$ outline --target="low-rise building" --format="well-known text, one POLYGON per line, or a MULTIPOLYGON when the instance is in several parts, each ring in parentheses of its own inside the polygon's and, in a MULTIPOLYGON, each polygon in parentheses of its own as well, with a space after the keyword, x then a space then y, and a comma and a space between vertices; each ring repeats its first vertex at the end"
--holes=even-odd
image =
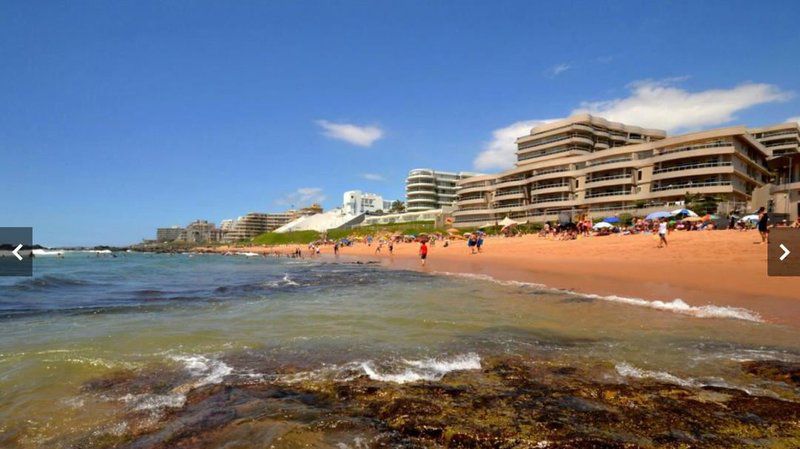
POLYGON ((359 190, 352 190, 343 193, 343 204, 342 208, 346 214, 359 215, 366 213, 381 212, 388 212, 391 207, 391 202, 384 200, 382 196, 377 194, 363 192, 359 190))
POLYGON ((298 214, 291 211, 280 213, 264 213, 252 212, 242 217, 240 217, 227 226, 229 227, 223 238, 225 241, 234 242, 252 238, 266 232, 272 231, 280 227, 293 220, 298 214))
POLYGON ((430 222, 434 223, 436 227, 444 227, 447 219, 453 211, 452 207, 448 208, 424 210, 422 211, 366 216, 360 226, 383 225, 390 224, 420 222, 430 222))

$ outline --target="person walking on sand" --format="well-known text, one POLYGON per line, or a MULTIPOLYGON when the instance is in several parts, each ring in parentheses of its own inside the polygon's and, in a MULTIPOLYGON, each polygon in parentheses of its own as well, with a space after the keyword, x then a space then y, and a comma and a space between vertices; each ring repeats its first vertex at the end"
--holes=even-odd
POLYGON ((388 244, 388 248, 390 256, 391 255, 393 255, 394 243, 391 239, 388 244))
POLYGON ((337 257, 339 254, 339 242, 336 242, 334 245, 334 253, 337 257))
POLYGON ((664 246, 668 246, 666 235, 667 237, 668 228, 666 219, 661 219, 659 223, 658 228, 659 241, 658 248, 662 248, 664 246))
POLYGON ((768 228, 769 216, 764 207, 760 207, 758 211, 758 220, 757 227, 762 239, 762 244, 769 243, 769 230, 768 228))
POLYGON ((426 261, 428 252, 428 248, 425 241, 421 241, 420 243, 419 254, 421 261, 421 265, 424 266, 426 265, 426 261))
POLYGON ((482 248, 484 241, 484 234, 480 231, 477 236, 476 243, 476 248, 478 253, 482 253, 482 248))

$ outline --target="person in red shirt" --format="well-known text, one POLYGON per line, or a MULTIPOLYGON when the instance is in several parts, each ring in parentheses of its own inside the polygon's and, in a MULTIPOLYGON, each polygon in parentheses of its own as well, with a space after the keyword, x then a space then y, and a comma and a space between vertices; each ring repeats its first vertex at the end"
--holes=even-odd
POLYGON ((428 252, 428 248, 425 241, 421 241, 419 252, 420 258, 421 258, 422 266, 425 266, 428 252))

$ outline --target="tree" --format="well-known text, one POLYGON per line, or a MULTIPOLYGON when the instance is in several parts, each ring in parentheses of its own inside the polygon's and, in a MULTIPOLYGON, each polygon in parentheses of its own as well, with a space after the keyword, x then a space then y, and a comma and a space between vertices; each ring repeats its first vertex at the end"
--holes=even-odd
POLYGON ((403 201, 399 200, 394 200, 391 205, 390 212, 395 213, 401 213, 405 212, 405 205, 403 201))
POLYGON ((710 195, 694 194, 687 192, 684 199, 685 207, 686 208, 695 212, 699 215, 712 214, 716 213, 718 208, 719 200, 718 198, 710 195))

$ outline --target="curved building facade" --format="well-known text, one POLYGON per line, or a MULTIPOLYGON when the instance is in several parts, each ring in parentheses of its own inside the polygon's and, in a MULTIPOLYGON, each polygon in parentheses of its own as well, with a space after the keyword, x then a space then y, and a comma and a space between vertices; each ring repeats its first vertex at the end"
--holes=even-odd
POLYGON ((456 202, 457 181, 475 176, 475 173, 463 172, 456 173, 439 171, 429 169, 415 169, 410 171, 406 181, 406 211, 411 212, 417 212, 452 207, 456 202))
POLYGON ((457 226, 467 227, 496 222, 506 217, 526 221, 544 221, 557 219, 560 213, 567 212, 574 216, 605 216, 623 212, 642 214, 682 201, 687 192, 714 195, 733 207, 745 206, 754 189, 770 181, 767 163, 768 150, 742 127, 727 128, 669 137, 662 131, 621 124, 584 114, 533 129, 530 135, 518 138, 516 167, 496 175, 475 177, 459 181, 457 209, 453 214, 457 226))

